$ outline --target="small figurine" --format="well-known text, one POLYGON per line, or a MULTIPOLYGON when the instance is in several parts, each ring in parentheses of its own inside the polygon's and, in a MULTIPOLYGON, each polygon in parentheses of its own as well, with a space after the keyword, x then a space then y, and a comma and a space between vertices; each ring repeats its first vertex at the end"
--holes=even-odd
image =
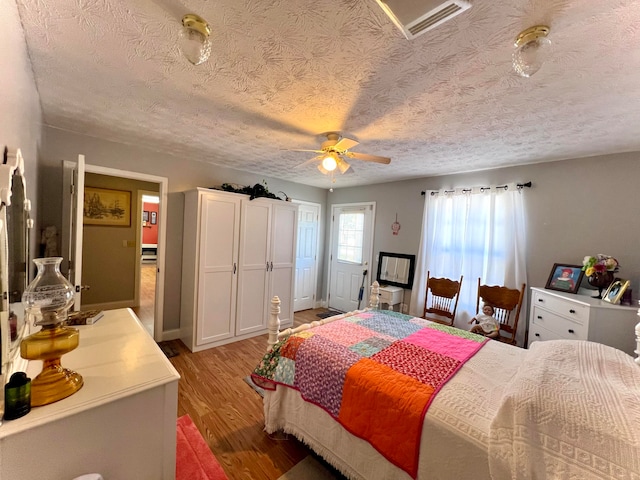
POLYGON ((478 323, 469 330, 473 333, 479 334, 496 340, 499 336, 499 325, 494 316, 495 311, 492 305, 485 304, 482 309, 482 314, 479 314, 468 322, 469 324, 478 323))

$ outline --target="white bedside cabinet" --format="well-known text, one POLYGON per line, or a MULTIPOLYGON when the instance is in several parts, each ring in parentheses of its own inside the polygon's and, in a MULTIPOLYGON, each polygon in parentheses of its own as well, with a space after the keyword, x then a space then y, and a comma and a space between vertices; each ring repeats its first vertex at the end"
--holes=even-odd
POLYGON ((615 305, 593 298, 589 295, 574 294, 534 287, 531 290, 531 305, 529 323, 528 346, 537 341, 557 339, 566 339, 587 340, 608 345, 621 350, 632 356, 636 346, 634 332, 635 326, 638 322, 637 307, 615 305))
POLYGON ((388 305, 389 310, 394 310, 394 306, 402 303, 404 290, 400 287, 392 286, 381 286, 379 289, 379 295, 380 303, 388 305))

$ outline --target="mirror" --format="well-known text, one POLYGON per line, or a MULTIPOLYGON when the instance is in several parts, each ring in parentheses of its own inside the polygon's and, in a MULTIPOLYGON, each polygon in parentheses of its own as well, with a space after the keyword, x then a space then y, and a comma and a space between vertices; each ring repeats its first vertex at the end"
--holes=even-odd
POLYGON ((403 254, 384 252, 379 252, 378 265, 376 280, 383 286, 390 285, 410 289, 412 288, 413 284, 415 268, 415 255, 403 254))
POLYGON ((0 268, 0 283, 2 290, 0 334, 2 338, 2 372, 6 374, 6 369, 13 360, 19 356, 20 341, 26 335, 27 325, 22 300, 22 295, 28 284, 29 258, 29 231, 32 226, 29 201, 26 197, 26 189, 24 175, 24 165, 20 150, 10 150, 5 148, 4 161, 0 168, 0 191, 2 195, 0 206, 0 268))

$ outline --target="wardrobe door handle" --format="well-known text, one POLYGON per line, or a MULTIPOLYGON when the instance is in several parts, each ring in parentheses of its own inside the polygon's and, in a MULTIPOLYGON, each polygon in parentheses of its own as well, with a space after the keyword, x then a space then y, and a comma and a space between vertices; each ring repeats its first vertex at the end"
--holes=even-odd
POLYGON ((577 312, 573 309, 571 309, 570 308, 569 313, 574 314, 577 312))
POLYGON ((540 315, 538 315, 537 318, 541 320, 542 320, 542 316, 540 315))
POLYGON ((269 272, 269 263, 267 260, 266 265, 266 271, 269 272))
POLYGON ((533 334, 537 337, 540 337, 540 334, 538 333, 533 334))
POLYGON ((568 332, 569 333, 574 334, 575 333, 573 329, 569 329, 568 332))
POLYGON ((540 298, 538 298, 538 302, 543 303, 544 303, 544 299, 540 298))
POLYGON ((272 272, 273 270, 273 262, 270 262, 270 268, 272 272))
POLYGON ((234 261, 233 268, 233 272, 234 276, 236 272, 236 267, 237 267, 235 262, 234 261))

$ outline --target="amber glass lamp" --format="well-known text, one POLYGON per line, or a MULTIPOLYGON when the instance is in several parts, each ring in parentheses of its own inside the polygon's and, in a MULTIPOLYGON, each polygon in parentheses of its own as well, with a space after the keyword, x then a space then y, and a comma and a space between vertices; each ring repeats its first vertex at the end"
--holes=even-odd
POLYGON ((26 313, 34 318, 34 324, 43 328, 21 341, 20 348, 21 356, 28 360, 43 360, 42 372, 31 383, 31 406, 39 406, 49 404, 67 397, 79 390, 83 384, 82 375, 61 366, 61 356, 73 350, 79 345, 79 333, 77 329, 62 325, 67 317, 67 313, 74 300, 74 287, 60 272, 61 257, 33 259, 38 269, 37 276, 27 287, 22 297, 26 313))

